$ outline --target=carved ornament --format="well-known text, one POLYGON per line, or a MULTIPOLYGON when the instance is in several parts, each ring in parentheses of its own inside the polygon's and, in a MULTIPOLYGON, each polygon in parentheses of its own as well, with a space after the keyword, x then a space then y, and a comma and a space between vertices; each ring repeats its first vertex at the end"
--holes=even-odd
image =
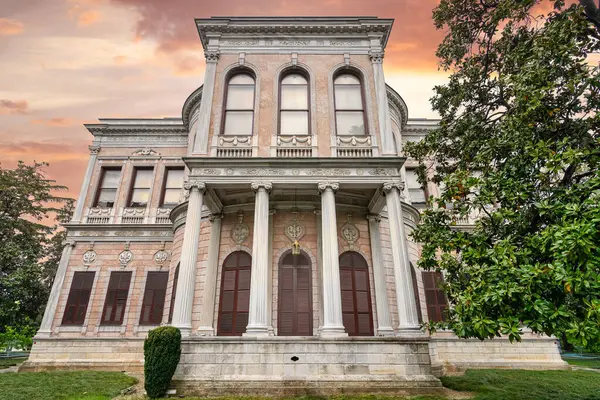
POLYGON ((83 255, 82 260, 84 265, 87 266, 88 266, 94 263, 96 259, 97 254, 96 253, 94 250, 87 250, 83 255))

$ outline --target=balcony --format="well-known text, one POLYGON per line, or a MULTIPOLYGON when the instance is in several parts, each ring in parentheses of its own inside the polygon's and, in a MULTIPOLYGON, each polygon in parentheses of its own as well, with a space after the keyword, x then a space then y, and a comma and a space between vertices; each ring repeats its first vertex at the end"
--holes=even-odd
POLYGON ((308 135, 300 135, 284 136, 278 135, 272 137, 271 146, 271 157, 288 158, 305 158, 312 157, 317 155, 317 141, 316 136, 308 135))
POLYGON ((169 217, 171 210, 170 208, 119 208, 117 213, 117 208, 107 208, 94 207, 86 209, 84 223, 89 224, 171 224, 169 217))
POLYGON ((213 138, 211 148, 211 157, 236 158, 243 158, 256 157, 258 154, 258 135, 252 135, 247 136, 237 135, 225 136, 221 135, 215 135, 213 138))
POLYGON ((377 156, 377 149, 372 140, 371 136, 337 136, 332 139, 332 152, 335 156, 343 158, 361 158, 377 156))

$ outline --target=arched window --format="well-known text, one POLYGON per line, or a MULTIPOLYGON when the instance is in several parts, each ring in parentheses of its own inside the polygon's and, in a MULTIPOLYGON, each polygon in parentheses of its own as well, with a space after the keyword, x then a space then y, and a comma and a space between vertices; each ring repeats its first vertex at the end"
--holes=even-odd
POLYGON ((309 92, 308 81, 306 77, 298 73, 289 73, 284 76, 280 83, 279 116, 279 133, 282 135, 308 135, 310 131, 309 92))
POLYGON ((217 335, 222 336, 241 336, 246 330, 248 322, 251 269, 251 255, 243 251, 237 251, 230 254, 224 261, 222 269, 217 335))
POLYGON ((356 75, 345 73, 335 77, 334 84, 335 118, 337 135, 344 136, 344 135, 357 136, 367 134, 365 113, 364 110, 364 100, 362 84, 360 79, 356 75))
POLYGON ((303 253, 295 255, 290 250, 281 257, 279 267, 278 326, 278 336, 312 336, 312 323, 313 316, 312 312, 311 269, 311 263, 309 258, 303 253))
POLYGON ((357 252, 348 251, 343 253, 339 258, 341 287, 343 323, 347 333, 351 336, 372 336, 374 335, 368 267, 365 259, 357 252))
POLYGON ((255 78, 248 73, 239 73, 234 75, 228 80, 225 98, 223 133, 225 135, 253 135, 254 106, 255 88, 255 78))

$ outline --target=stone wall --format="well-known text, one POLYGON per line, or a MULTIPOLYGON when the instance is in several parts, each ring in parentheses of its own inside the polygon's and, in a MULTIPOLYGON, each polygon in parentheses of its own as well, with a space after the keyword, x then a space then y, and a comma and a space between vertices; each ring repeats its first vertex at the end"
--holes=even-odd
POLYGON ((335 394, 366 391, 370 393, 425 393, 438 391, 441 386, 440 382, 431 375, 428 339, 406 340, 395 338, 349 338, 332 340, 283 338, 277 337, 256 339, 242 338, 214 338, 190 339, 182 341, 182 356, 174 378, 177 387, 185 393, 203 396, 242 393, 246 395, 308 394, 335 394))

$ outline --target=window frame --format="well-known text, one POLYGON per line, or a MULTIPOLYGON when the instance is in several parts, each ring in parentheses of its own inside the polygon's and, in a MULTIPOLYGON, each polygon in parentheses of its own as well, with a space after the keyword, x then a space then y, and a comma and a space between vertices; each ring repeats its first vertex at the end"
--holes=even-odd
POLYGON ((157 326, 161 324, 164 316, 165 303, 167 298, 166 294, 169 280, 169 271, 163 270, 156 271, 147 271, 141 305, 139 321, 139 326, 157 326), (164 282, 164 288, 155 288, 149 289, 150 280, 153 275, 163 276, 164 282), (156 292, 162 290, 162 308, 159 314, 153 316, 153 311, 157 302, 157 296, 156 292), (149 306, 150 310, 148 314, 148 320, 143 320, 145 308, 149 306), (152 297, 148 305, 146 302, 149 290, 152 290, 152 297))
POLYGON ((131 178, 126 204, 126 208, 131 208, 144 209, 149 207, 151 203, 152 199, 152 192, 154 181, 154 166, 143 166, 133 166, 133 172, 131 178), (131 204, 134 190, 138 172, 143 170, 151 171, 151 178, 150 185, 148 188, 148 203, 144 206, 134 206, 131 204))
POLYGON ((251 111, 252 113, 251 134, 247 136, 255 136, 255 128, 254 130, 257 104, 256 94, 257 96, 257 78, 255 72, 247 68, 237 68, 227 73, 225 80, 222 106, 221 123, 219 136, 245 136, 247 135, 235 134, 226 134, 225 132, 227 113, 228 111, 235 112, 247 112, 251 111), (230 81, 238 75, 249 75, 254 80, 253 89, 253 99, 252 110, 240 109, 227 109, 227 102, 229 94, 230 81))
POLYGON ((92 207, 99 208, 107 209, 114 208, 117 203, 118 199, 119 189, 121 183, 123 170, 121 166, 102 166, 101 168, 99 180, 96 186, 96 192, 94 196, 94 199, 92 207), (119 171, 119 178, 115 193, 115 196, 112 207, 102 207, 98 205, 99 199, 103 188, 103 184, 105 176, 107 171, 119 171))
POLYGON ((446 311, 449 306, 447 298, 443 289, 438 285, 444 282, 444 277, 440 272, 434 271, 421 271, 424 289, 425 298, 427 309, 427 316, 429 321, 438 322, 446 321, 446 311), (436 301, 433 304, 428 301, 428 292, 433 292, 436 301), (433 279, 434 287, 429 287, 427 283, 428 281, 427 276, 431 276, 431 279, 433 279), (435 309, 435 315, 431 315, 430 311, 431 307, 435 309), (440 302, 440 291, 443 295, 444 302, 440 302))
POLYGON ((333 107, 335 132, 335 136, 347 137, 358 136, 370 136, 370 131, 368 125, 366 96, 365 87, 365 83, 363 78, 363 74, 353 69, 348 70, 344 69, 336 72, 333 76, 332 82, 333 96, 333 107), (360 88, 363 119, 364 133, 363 135, 340 135, 337 122, 337 112, 356 112, 360 110, 342 109, 338 109, 336 104, 336 85, 335 81, 342 75, 351 75, 358 79, 360 88))
MULTIPOLYGON (((183 166, 167 166, 164 170, 163 182, 162 182, 160 198, 159 205, 160 208, 173 208, 178 204, 176 203, 171 207, 172 203, 166 204, 164 202, 167 188, 166 186, 168 178, 168 174, 170 171, 177 170, 181 170, 185 175, 185 167, 183 166)), ((180 188, 181 189, 184 187, 180 188)))
MULTIPOLYGON (((86 320, 87 314, 92 296, 95 281, 96 277, 96 271, 75 271, 72 278, 69 290, 64 308, 63 313, 61 320, 61 326, 83 326, 86 320), (85 290, 89 292, 87 295, 87 301, 83 313, 83 320, 80 322, 73 319, 67 320, 67 312, 69 307, 73 305, 73 301, 71 301, 75 295, 73 292, 75 290, 79 292, 85 290), (73 287, 75 280, 77 276, 91 276, 91 285, 89 289, 74 289, 73 287)), ((75 304, 75 311, 82 305, 77 301, 75 304)), ((77 296, 77 300, 78 300, 80 296, 77 296)))
MULTIPOLYGON (((420 185, 419 187, 423 193, 424 197, 424 201, 422 202, 414 202, 411 195, 411 204, 421 206, 425 206, 427 203, 429 196, 429 192, 427 188, 427 185, 423 186, 420 185)), ((418 183, 416 171, 416 168, 407 168, 409 167, 405 168, 406 174, 407 175, 408 175, 410 170, 414 175, 415 179, 418 183)), ((406 189, 408 192, 410 196, 411 194, 411 189, 408 184, 408 179, 406 179, 406 189)), ((416 188, 412 188, 412 190, 416 190, 416 188)))
POLYGON ((287 69, 280 74, 278 84, 278 94, 277 117, 277 136, 297 136, 300 134, 282 134, 281 131, 282 120, 281 113, 287 111, 307 111, 307 136, 312 136, 312 118, 311 87, 310 75, 302 69, 297 67, 293 69, 287 69), (299 75, 305 78, 306 83, 307 109, 282 109, 282 97, 283 80, 290 75, 299 75))
POLYGON ((128 312, 127 307, 129 300, 129 296, 133 279, 133 271, 126 271, 118 270, 116 271, 110 271, 110 273, 105 296, 104 303, 100 319, 100 326, 122 326, 125 319, 125 314, 128 312), (111 282, 114 274, 129 274, 129 283, 126 289, 111 289, 111 282), (119 321, 114 319, 116 312, 116 307, 118 299, 119 291, 126 291, 126 296, 124 300, 122 311, 119 321), (114 301, 113 308, 111 311, 111 318, 109 321, 105 321, 105 317, 107 309, 109 296, 114 295, 114 301))

